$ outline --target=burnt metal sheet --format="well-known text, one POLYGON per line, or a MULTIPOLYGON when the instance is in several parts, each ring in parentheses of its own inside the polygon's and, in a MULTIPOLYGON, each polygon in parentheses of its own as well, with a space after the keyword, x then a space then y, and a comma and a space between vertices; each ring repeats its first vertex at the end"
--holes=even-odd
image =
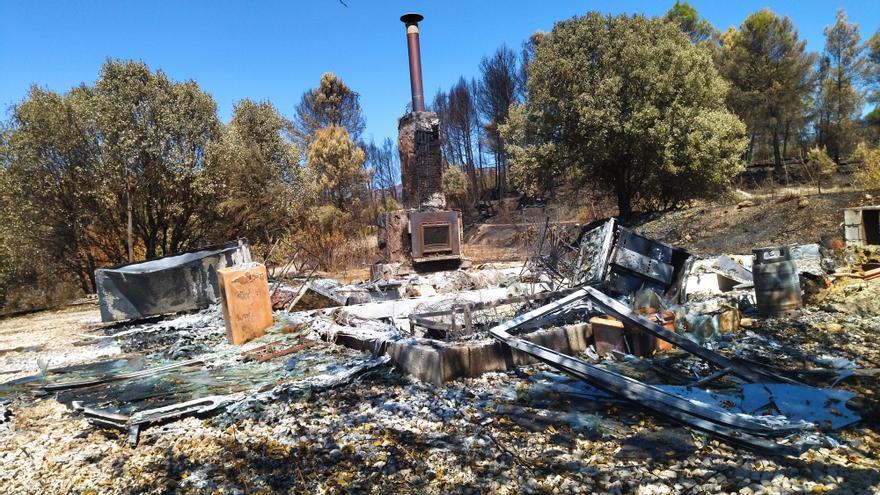
POLYGON ((117 381, 127 380, 146 377, 190 366, 200 365, 205 363, 200 359, 191 359, 193 360, 184 361, 132 372, 115 374, 97 378, 48 384, 41 386, 40 389, 48 392, 66 390, 77 388, 82 388, 117 381))
POLYGON ((238 240, 227 243, 209 246, 194 250, 146 261, 126 264, 95 270, 95 277, 102 321, 137 320, 145 317, 201 309, 218 302, 220 296, 216 273, 217 269, 251 261, 251 256, 246 241, 238 240))
POLYGON ((467 302, 455 305, 449 309, 436 311, 413 313, 408 316, 410 323, 410 330, 412 334, 415 326, 417 326, 445 334, 455 328, 457 315, 461 315, 464 320, 464 327, 470 333, 472 326, 469 322, 472 313, 507 305, 523 303, 527 304, 563 296, 571 293, 576 289, 567 289, 558 291, 550 291, 522 296, 517 296, 491 301, 467 302), (452 323, 447 323, 443 321, 438 321, 431 319, 438 317, 451 317, 452 323))
POLYGON ((642 254, 656 260, 666 263, 672 263, 673 247, 666 244, 640 235, 622 226, 618 226, 618 247, 628 249, 642 254))
POLYGON ((585 232, 581 235, 578 258, 576 265, 578 270, 574 276, 574 282, 579 285, 584 284, 594 284, 600 282, 605 278, 608 262, 613 245, 616 225, 616 221, 612 218, 599 227, 591 229, 587 226, 585 232))
POLYGON ((242 357, 244 361, 256 361, 262 363, 280 357, 295 353, 303 350, 318 344, 318 342, 313 340, 309 340, 292 346, 285 347, 285 341, 276 341, 241 353, 242 357))
POLYGON ((721 255, 716 258, 716 263, 720 271, 722 271, 724 275, 740 283, 753 283, 753 275, 752 271, 746 268, 727 255, 721 255))
POLYGON ((641 316, 632 311, 629 307, 591 287, 584 287, 585 296, 595 304, 603 311, 622 321, 625 326, 645 331, 660 339, 670 343, 721 369, 729 368, 731 372, 750 382, 756 383, 765 381, 797 383, 793 380, 762 370, 756 370, 727 358, 720 354, 704 347, 687 338, 667 330, 657 323, 641 316))
POLYGON ((669 289, 675 276, 676 270, 672 263, 675 250, 671 246, 637 234, 622 226, 617 226, 617 237, 611 257, 608 280, 611 289, 614 293, 623 294, 630 294, 642 288, 650 288, 659 293, 664 293, 669 289))
POLYGON ((84 406, 76 401, 72 403, 73 409, 82 411, 83 415, 93 424, 99 426, 116 428, 129 431, 128 443, 131 448, 136 447, 138 442, 141 428, 153 424, 167 422, 191 415, 204 415, 241 399, 244 394, 230 394, 204 397, 188 401, 136 412, 131 415, 120 414, 112 411, 84 406))
POLYGON ((515 349, 526 353, 553 367, 611 393, 635 403, 653 413, 713 434, 728 441, 759 450, 788 453, 789 449, 768 438, 785 435, 800 431, 809 425, 802 422, 792 423, 784 421, 770 422, 761 418, 728 413, 722 409, 686 399, 617 373, 594 366, 580 360, 513 336, 508 332, 533 320, 559 312, 567 306, 590 297, 591 288, 585 287, 564 298, 531 311, 499 325, 489 331, 493 337, 515 349))
POLYGON ((616 265, 657 281, 665 285, 672 283, 673 268, 671 265, 621 246, 616 251, 614 261, 616 265))
POLYGON ((671 300, 681 300, 683 293, 682 287, 693 263, 693 257, 686 251, 635 233, 631 230, 621 226, 613 218, 603 222, 595 222, 584 227, 580 236, 574 273, 570 275, 570 286, 593 285, 606 282, 608 290, 616 294, 631 294, 642 288, 649 288, 671 300))

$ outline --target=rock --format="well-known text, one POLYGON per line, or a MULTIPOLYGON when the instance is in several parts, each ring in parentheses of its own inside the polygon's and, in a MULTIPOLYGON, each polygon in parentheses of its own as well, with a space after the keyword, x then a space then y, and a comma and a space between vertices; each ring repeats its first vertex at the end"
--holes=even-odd
POLYGON ((832 323, 827 323, 825 326, 825 331, 831 333, 837 333, 842 331, 843 330, 843 326, 839 323, 831 322, 832 323))

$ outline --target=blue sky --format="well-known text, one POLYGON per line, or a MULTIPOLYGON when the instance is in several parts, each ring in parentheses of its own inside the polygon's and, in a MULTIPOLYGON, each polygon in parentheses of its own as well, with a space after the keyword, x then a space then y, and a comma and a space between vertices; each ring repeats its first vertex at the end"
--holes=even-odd
MULTIPOLYGON (((0 104, 4 117, 9 106, 22 99, 31 83, 62 92, 82 82, 93 82, 105 58, 140 59, 179 80, 193 79, 217 101, 220 117, 227 122, 235 102, 244 98, 270 101, 289 117, 304 90, 316 85, 322 73, 332 70, 359 93, 367 122, 366 138, 396 137, 396 119, 403 113, 409 94, 404 28, 398 19, 403 12, 416 11, 424 15, 421 38, 426 100, 430 100, 438 88, 448 88, 462 75, 469 78, 477 74, 480 59, 504 42, 518 50, 521 42, 536 30, 550 30, 554 22, 592 10, 662 15, 674 1, 599 2, 595 1, 382 1, 346 0, 347 8, 336 0, 285 1, 96 1, 72 0, 64 2, 0 0, 0 104)), ((860 27, 864 39, 879 29, 880 11, 877 0, 829 1, 737 1, 692 1, 699 13, 720 29, 738 25, 749 14, 764 7, 791 17, 811 50, 820 51, 823 45, 822 27, 833 23, 836 10, 841 6, 860 27)))

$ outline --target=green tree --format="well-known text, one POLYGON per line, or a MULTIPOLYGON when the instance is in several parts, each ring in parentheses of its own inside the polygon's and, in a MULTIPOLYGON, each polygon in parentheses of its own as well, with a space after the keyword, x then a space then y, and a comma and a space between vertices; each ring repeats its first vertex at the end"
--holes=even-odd
POLYGON ((860 168, 856 171, 856 179, 859 184, 868 189, 876 189, 880 188, 880 149, 867 146, 863 143, 860 143, 854 154, 857 159, 861 164, 860 168))
POLYGON ((677 27, 660 19, 649 19, 642 16, 608 16, 592 13, 560 22, 541 40, 529 65, 528 98, 523 106, 513 109, 502 132, 509 143, 513 180, 522 191, 533 194, 551 191, 562 182, 575 187, 595 181, 616 194, 620 215, 627 217, 638 199, 669 206, 722 189, 742 169, 741 156, 745 148, 744 124, 724 107, 727 85, 717 73, 708 51, 694 46, 677 27))
POLYGON ((369 175, 363 167, 366 157, 365 152, 353 142, 345 128, 334 125, 316 131, 315 137, 308 149, 307 165, 316 179, 318 187, 324 200, 330 202, 341 210, 348 210, 352 208, 353 200, 358 199, 366 189, 369 175))
POLYGON ((204 161, 208 144, 218 137, 221 127, 216 115, 216 105, 211 96, 201 90, 194 81, 173 82, 161 71, 152 72, 143 62, 114 60, 106 63, 95 86, 92 106, 96 130, 99 134, 101 164, 105 190, 111 192, 108 208, 125 214, 131 204, 134 230, 143 247, 147 258, 179 252, 204 242, 210 237, 212 225, 200 213, 210 209, 215 198, 213 185, 205 170, 204 161))
POLYGON ((836 164, 829 156, 825 149, 820 147, 813 147, 807 153, 806 160, 803 165, 803 170, 806 177, 817 185, 818 192, 821 193, 822 182, 832 176, 836 170, 836 164))
POLYGON ((806 42, 798 39, 798 35, 791 20, 787 17, 781 18, 767 8, 748 16, 738 30, 730 30, 723 35, 721 49, 718 55, 719 72, 731 83, 731 90, 728 95, 728 104, 747 125, 750 138, 749 157, 758 140, 767 142, 773 150, 775 170, 778 176, 783 175, 783 162, 791 136, 799 132, 807 124, 805 119, 807 100, 812 90, 814 55, 806 51, 806 42))
POLYGON ((218 226, 227 238, 245 237, 259 247, 269 247, 279 239, 287 235, 301 217, 314 189, 313 182, 304 177, 307 172, 299 166, 300 152, 290 139, 291 123, 279 114, 271 103, 242 100, 235 105, 230 123, 225 127, 220 138, 209 147, 207 162, 210 174, 216 184, 218 200, 217 209, 220 219, 218 226))
POLYGON ((875 108, 865 116, 866 136, 867 140, 872 144, 876 146, 880 145, 880 106, 875 108))
POLYGON ((300 145, 306 147, 314 138, 318 130, 331 126, 343 127, 354 141, 358 141, 366 125, 363 117, 359 100, 359 94, 351 89, 339 78, 329 71, 321 76, 319 86, 305 92, 296 108, 295 126, 297 131, 296 136, 300 145))
POLYGON ((62 95, 35 87, 13 108, 4 146, 4 194, 16 204, 8 220, 19 232, 15 247, 28 258, 62 268, 61 279, 69 274, 79 279, 83 292, 94 290, 94 268, 129 259, 127 224, 131 217, 133 244, 148 257, 184 250, 210 238, 211 230, 212 188, 203 167, 205 150, 219 128, 214 101, 192 82, 177 83, 137 62, 107 61, 95 86, 82 85, 62 95))
POLYGON ((876 104, 880 104, 880 29, 878 29, 866 43, 867 54, 866 54, 868 81, 870 90, 869 95, 869 102, 876 104))
POLYGON ((89 126, 88 112, 92 94, 87 87, 76 88, 63 95, 32 86, 25 99, 14 107, 4 146, 4 175, 3 194, 6 199, 4 224, 9 231, 4 234, 8 249, 13 249, 21 257, 62 267, 64 271, 76 275, 84 292, 94 288, 93 272, 100 260, 95 257, 103 254, 112 261, 122 254, 106 233, 95 229, 96 222, 114 213, 102 208, 99 151, 95 130, 89 126))
POLYGON ((469 179, 467 175, 462 169, 462 167, 453 165, 445 169, 442 178, 442 187, 445 196, 460 208, 467 206, 467 199, 469 188, 469 179))
POLYGON ((818 119, 816 125, 817 141, 821 147, 826 148, 829 154, 838 165, 855 148, 858 138, 858 119, 861 112, 863 98, 858 88, 860 81, 864 74, 863 46, 860 42, 858 24, 849 23, 845 12, 841 8, 838 12, 835 24, 824 29, 826 40, 825 49, 820 63, 817 102, 818 119))
POLYGON ((717 37, 717 31, 709 21, 700 17, 696 9, 687 1, 676 0, 675 3, 665 15, 665 19, 677 25, 691 40, 695 44, 710 40, 717 37))

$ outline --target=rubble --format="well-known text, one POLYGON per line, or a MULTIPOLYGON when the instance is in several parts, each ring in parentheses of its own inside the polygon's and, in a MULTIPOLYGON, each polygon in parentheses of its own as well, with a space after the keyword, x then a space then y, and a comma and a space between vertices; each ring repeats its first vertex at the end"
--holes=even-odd
POLYGON ((846 245, 859 247, 864 246, 880 244, 880 206, 865 206, 856 208, 848 208, 844 210, 844 229, 846 245))
MULTIPOLYGON (((117 349, 110 359, 95 356, 75 366, 42 365, 39 372, 0 385, 0 456, 9 467, 0 480, 18 488, 45 481, 55 491, 160 491, 179 486, 192 491, 361 491, 369 489, 446 493, 476 486, 496 492, 615 492, 758 491, 788 493, 796 487, 857 492, 880 488, 875 451, 880 441, 872 426, 880 409, 876 392, 880 352, 872 337, 880 325, 880 314, 871 310, 875 281, 863 275, 874 268, 832 266, 826 253, 809 246, 792 249, 799 274, 830 282, 815 286, 797 317, 762 318, 756 305, 752 262, 748 256, 724 255, 699 259, 643 238, 611 221, 574 239, 559 235, 553 241, 558 259, 533 255, 526 266, 490 266, 431 273, 410 273, 346 285, 328 279, 304 280, 301 287, 267 286, 294 294, 287 302, 324 298, 325 307, 290 312, 277 308, 266 334, 238 347, 227 342, 224 321, 217 305, 189 314, 92 328, 80 337, 84 345, 117 349), (623 239, 627 246, 647 245, 649 254, 671 261, 659 264, 628 255, 616 244, 623 239), (596 317, 616 322, 612 347, 596 317), (693 278, 711 274, 725 284, 692 283, 693 278), (140 468, 121 472, 111 464, 121 459, 140 468), (64 479, 57 475, 73 465, 81 474, 64 479), (35 466, 21 450, 45 461, 35 466), (606 260, 603 270, 594 270, 595 259, 606 260)), ((28 352, 18 344, 8 348, 15 364, 28 352)), ((51 361, 51 355, 39 349, 32 354, 51 361)))

